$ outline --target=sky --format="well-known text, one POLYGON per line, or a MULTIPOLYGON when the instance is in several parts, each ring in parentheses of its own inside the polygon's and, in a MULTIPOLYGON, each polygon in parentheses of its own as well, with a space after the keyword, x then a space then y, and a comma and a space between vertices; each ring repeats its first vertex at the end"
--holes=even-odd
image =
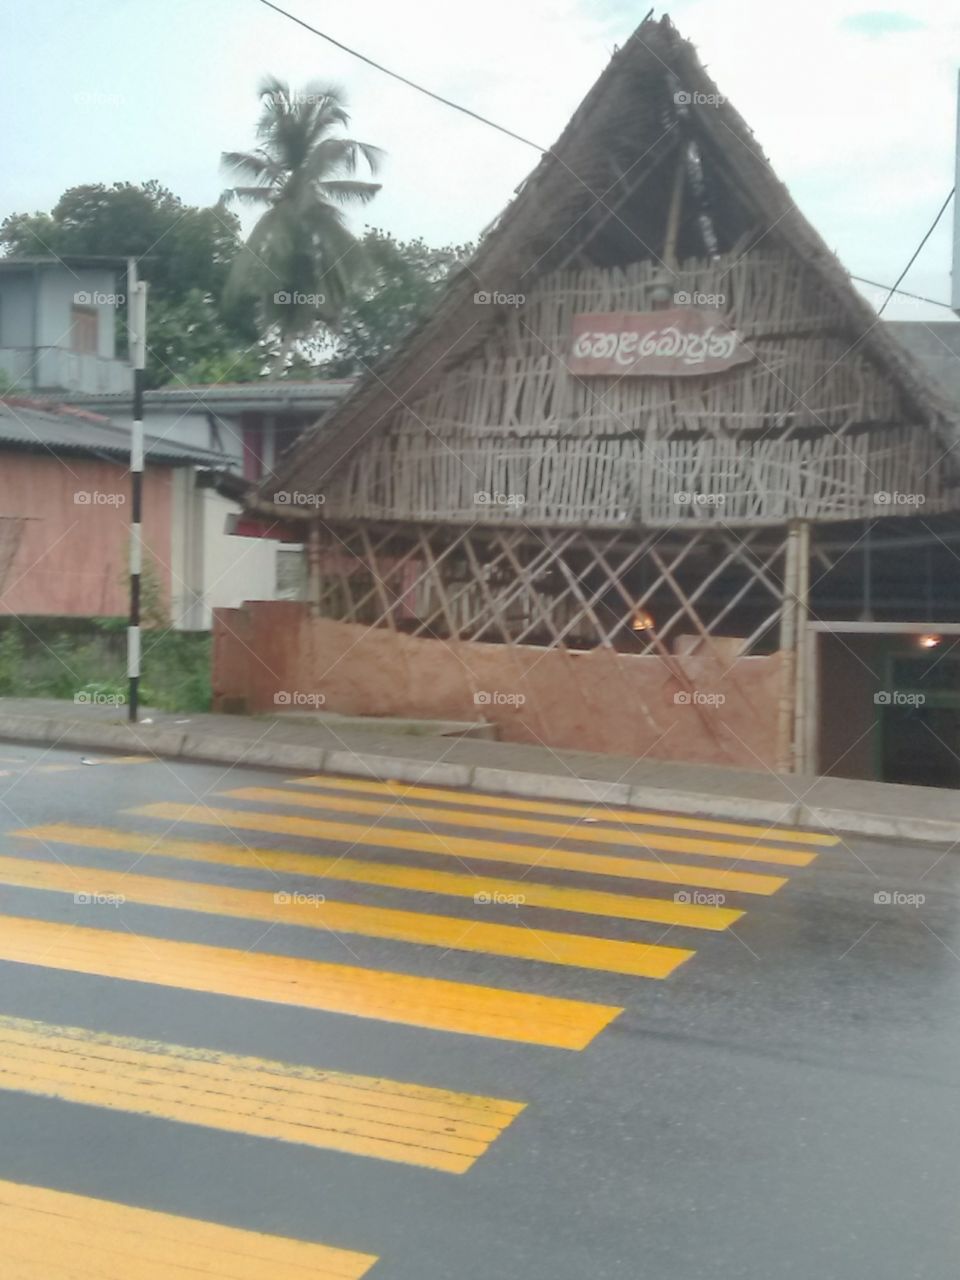
MULTIPOLYGON (((5 123, 0 215, 48 208, 72 184, 158 179, 189 204, 212 204, 230 181, 220 168, 220 152, 252 147, 260 78, 273 73, 299 88, 312 79, 342 86, 349 102, 351 136, 386 149, 382 191, 371 205, 350 215, 355 231, 368 224, 439 245, 473 240, 496 216, 538 158, 538 152, 399 84, 252 0, 4 0, 0 10, 0 112, 5 123)), ((885 7, 872 0, 679 0, 664 10, 695 45, 722 93, 746 119, 797 203, 850 272, 889 285, 900 275, 954 183, 957 75, 960 64, 960 5, 954 0, 910 0, 885 7)), ((281 6, 377 61, 542 145, 551 146, 593 81, 650 8, 649 0, 426 0, 278 0, 281 6)), ((946 302, 950 299, 951 206, 901 287, 946 302)), ((893 319, 950 320, 950 310, 899 298, 884 314, 893 319)), ((863 285, 874 305, 885 295, 863 285)))

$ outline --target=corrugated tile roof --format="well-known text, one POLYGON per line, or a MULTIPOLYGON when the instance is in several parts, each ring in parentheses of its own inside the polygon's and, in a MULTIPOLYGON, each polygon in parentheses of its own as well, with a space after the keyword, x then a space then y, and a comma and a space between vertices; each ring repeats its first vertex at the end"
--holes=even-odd
MULTIPOLYGON (((124 460, 130 456, 130 433, 100 415, 75 407, 21 397, 0 397, 0 448, 82 456, 109 456, 124 460)), ((144 432, 145 454, 148 462, 216 468, 223 468, 229 462, 223 455, 144 432)))

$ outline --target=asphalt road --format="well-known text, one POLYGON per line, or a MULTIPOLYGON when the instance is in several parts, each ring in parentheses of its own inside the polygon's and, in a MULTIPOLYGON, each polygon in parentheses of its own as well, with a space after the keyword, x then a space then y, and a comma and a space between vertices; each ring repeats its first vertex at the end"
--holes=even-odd
POLYGON ((329 780, 319 783, 263 771, 95 757, 0 743, 0 1275, 5 1280, 321 1279, 432 1280, 955 1280, 960 1272, 960 941, 957 924, 958 855, 919 846, 784 839, 777 832, 558 805, 329 780))

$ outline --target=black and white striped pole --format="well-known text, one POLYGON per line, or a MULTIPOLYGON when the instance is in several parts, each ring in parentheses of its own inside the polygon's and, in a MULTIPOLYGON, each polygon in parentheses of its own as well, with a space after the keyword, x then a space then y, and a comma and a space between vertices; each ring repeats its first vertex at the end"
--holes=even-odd
POLYGON ((135 263, 131 261, 128 271, 128 314, 131 362, 133 367, 133 413, 130 456, 131 489, 130 558, 130 599, 127 656, 128 687, 128 720, 136 723, 138 716, 141 644, 140 629, 141 595, 143 471, 144 467, 143 410, 146 350, 147 298, 147 282, 137 280, 135 263))

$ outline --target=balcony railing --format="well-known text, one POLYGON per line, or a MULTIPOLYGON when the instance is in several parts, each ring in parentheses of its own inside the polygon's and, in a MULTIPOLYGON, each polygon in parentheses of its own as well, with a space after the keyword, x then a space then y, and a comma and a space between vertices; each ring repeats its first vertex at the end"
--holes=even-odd
POLYGON ((66 392, 97 394, 115 394, 132 393, 133 375, 131 367, 123 361, 57 347, 0 347, 0 371, 13 385, 14 393, 25 395, 33 393, 66 392))

